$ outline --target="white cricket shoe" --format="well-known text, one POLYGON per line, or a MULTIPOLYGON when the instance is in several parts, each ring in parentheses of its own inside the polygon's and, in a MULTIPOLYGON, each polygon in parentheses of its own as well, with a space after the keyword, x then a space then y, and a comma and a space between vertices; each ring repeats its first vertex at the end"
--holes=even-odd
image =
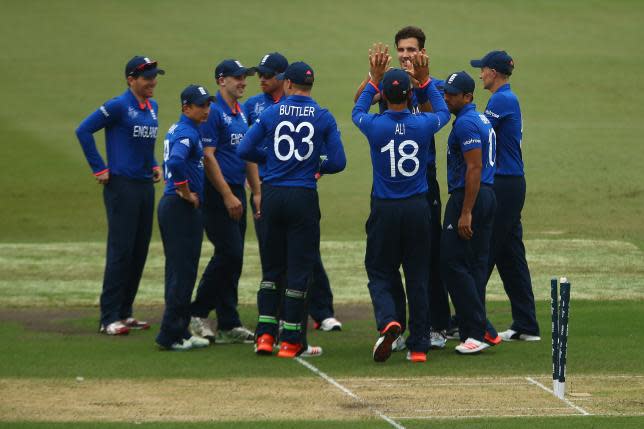
POLYGON ((497 334, 505 341, 540 341, 542 337, 538 336, 520 333, 511 329, 506 330, 497 334))
POLYGON ((401 333, 392 344, 392 351, 394 352, 403 351, 407 349, 406 344, 404 336, 401 333))
POLYGON ((210 341, 208 339, 192 335, 189 339, 186 340, 191 344, 192 348, 205 348, 209 346, 210 345, 210 341))
POLYGON ((215 338, 215 334, 212 329, 211 325, 211 321, 207 318, 191 317, 190 324, 190 333, 195 336, 207 339, 214 342, 215 338))
POLYGON ((218 330, 215 339, 215 343, 224 344, 231 344, 236 343, 251 344, 255 343, 254 332, 242 326, 238 326, 229 330, 218 330))
POLYGON ((315 357, 320 356, 324 353, 323 352, 322 348, 318 346, 314 346, 308 345, 306 350, 302 352, 299 356, 300 357, 315 357))
POLYGON ((430 331, 430 348, 435 349, 442 349, 445 347, 447 340, 444 331, 430 331))
POLYGON ((460 354, 473 354, 478 353, 491 346, 484 342, 471 338, 467 338, 465 342, 462 343, 455 347, 456 352, 460 354))
POLYGON ((324 319, 317 328, 318 329, 326 332, 335 331, 341 331, 342 329, 342 323, 335 318, 333 317, 332 317, 324 319))
POLYGON ((99 332, 108 335, 116 336, 121 335, 125 335, 129 334, 130 329, 125 324, 120 321, 116 321, 106 325, 108 326, 102 325, 100 327, 99 332))
POLYGON ((181 339, 170 346, 168 347, 157 344, 160 350, 167 351, 187 351, 193 349, 194 347, 190 341, 185 339, 181 339))

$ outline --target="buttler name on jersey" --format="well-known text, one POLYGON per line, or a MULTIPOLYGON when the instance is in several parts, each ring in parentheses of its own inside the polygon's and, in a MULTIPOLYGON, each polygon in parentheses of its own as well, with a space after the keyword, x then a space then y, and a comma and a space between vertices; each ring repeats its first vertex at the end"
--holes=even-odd
POLYGON ((298 116, 311 117, 315 116, 315 107, 311 106, 297 106, 285 104, 279 105, 279 112, 280 116, 298 116))

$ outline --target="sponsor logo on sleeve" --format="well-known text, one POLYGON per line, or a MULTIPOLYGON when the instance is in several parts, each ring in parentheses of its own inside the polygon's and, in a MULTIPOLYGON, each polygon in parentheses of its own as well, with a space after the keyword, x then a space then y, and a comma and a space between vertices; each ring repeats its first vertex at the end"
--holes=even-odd
POLYGON ((99 109, 105 117, 109 117, 110 116, 108 112, 104 106, 102 104, 99 109))
POLYGON ((190 146, 190 140, 188 139, 181 139, 179 142, 184 145, 188 147, 190 146))

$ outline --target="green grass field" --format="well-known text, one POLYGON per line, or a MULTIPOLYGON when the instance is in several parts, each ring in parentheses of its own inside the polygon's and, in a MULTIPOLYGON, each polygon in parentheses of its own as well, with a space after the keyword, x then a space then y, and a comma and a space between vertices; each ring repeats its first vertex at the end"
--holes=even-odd
MULTIPOLYGON (((242 3, 153 1, 136 2, 28 1, 2 0, 0 35, 0 148, 0 182, 5 190, 0 214, 0 428, 245 427, 381 428, 396 427, 377 416, 382 413, 406 428, 435 427, 562 427, 631 428, 644 426, 644 365, 641 360, 644 290, 644 182, 641 144, 644 110, 636 91, 643 86, 644 40, 644 2, 633 0, 495 1, 311 2, 296 0, 273 5, 253 0, 242 3), (359 397, 352 398, 297 362, 255 358, 248 346, 213 347, 200 352, 177 354, 156 352, 152 343, 156 330, 117 339, 94 335, 107 227, 101 196, 73 133, 79 122, 99 105, 123 90, 123 66, 132 55, 143 54, 156 58, 168 73, 161 78, 155 94, 160 106, 160 132, 164 133, 179 114, 178 92, 189 83, 202 83, 214 92, 213 68, 221 59, 234 57, 251 66, 273 49, 311 64, 317 73, 313 97, 333 112, 341 128, 348 159, 347 171, 321 180, 322 252, 346 329, 338 335, 313 333, 310 340, 323 346, 326 354, 310 363, 359 397), (426 366, 411 366, 398 354, 384 365, 375 365, 368 354, 375 338, 363 264, 364 224, 368 212, 371 174, 366 143, 350 120, 354 90, 367 72, 367 49, 376 40, 392 44, 395 31, 408 23, 421 26, 427 32, 433 75, 443 77, 462 68, 476 77, 468 62, 492 49, 508 49, 517 64, 511 84, 521 100, 524 122, 523 152, 529 193, 522 217, 544 339, 539 344, 505 344, 473 359, 461 358, 449 350, 435 352, 426 366), (572 281, 569 402, 593 415, 584 417, 572 405, 554 398, 527 378, 548 387, 549 364, 548 278, 566 274, 572 281)), ((161 313, 163 257, 156 229, 138 301, 141 315, 157 321, 161 313)), ((240 296, 244 319, 252 326, 256 313, 252 305, 260 270, 251 226, 240 296)), ((501 328, 510 321, 509 307, 497 276, 489 287, 491 319, 501 328)), ((445 128, 437 138, 439 181, 445 193, 445 128)), ((474 99, 481 110, 489 96, 479 87, 474 99)), ((246 94, 258 92, 257 79, 250 78, 246 94)), ((204 243, 203 263, 212 249, 204 243)))

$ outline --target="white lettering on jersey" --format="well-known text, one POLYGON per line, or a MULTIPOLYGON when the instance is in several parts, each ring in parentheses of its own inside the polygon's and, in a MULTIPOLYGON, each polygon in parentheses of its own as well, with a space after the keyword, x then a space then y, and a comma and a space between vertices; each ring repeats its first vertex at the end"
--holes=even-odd
POLYGON ((463 142, 463 145, 466 146, 470 144, 476 143, 481 144, 481 140, 479 139, 470 139, 463 142))
POLYGON ((485 114, 493 117, 498 119, 500 116, 500 115, 495 113, 492 111, 488 109, 486 109, 485 112, 485 114))
POLYGON ((315 107, 311 106, 297 106, 282 104, 280 107, 280 113, 279 111, 280 116, 288 116, 309 117, 315 115, 315 107))
POLYGON ((404 123, 396 123, 395 132, 396 135, 404 135, 405 133, 405 127, 404 123))
POLYGON ((149 138, 156 139, 158 127, 145 126, 139 125, 135 125, 133 128, 133 132, 132 136, 136 138, 149 138))
POLYGON ((483 114, 479 114, 479 117, 484 124, 490 124, 489 119, 483 114))
POLYGON ((235 146, 239 144, 241 141, 244 135, 244 133, 231 133, 230 137, 231 145, 235 146))
POLYGON ((109 117, 109 114, 103 105, 101 105, 99 109, 103 114, 105 117, 109 117))

